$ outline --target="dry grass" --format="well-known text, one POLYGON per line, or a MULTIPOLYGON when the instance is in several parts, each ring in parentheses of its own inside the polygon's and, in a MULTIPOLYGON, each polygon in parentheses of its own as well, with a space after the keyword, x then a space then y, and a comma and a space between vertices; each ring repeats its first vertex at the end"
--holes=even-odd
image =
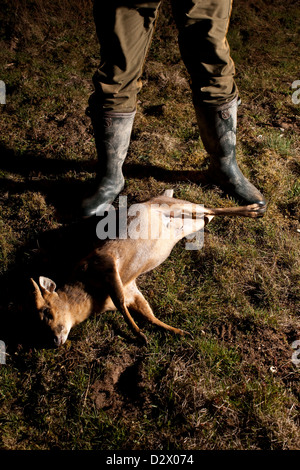
MULTIPOLYGON (((203 249, 199 252, 185 251, 183 242, 177 245, 169 259, 152 273, 140 279, 140 286, 160 319, 193 332, 193 339, 179 339, 147 326, 148 348, 140 348, 131 336, 118 312, 91 319, 73 330, 68 342, 60 350, 47 349, 40 338, 30 334, 34 321, 28 279, 43 274, 62 282, 68 270, 73 248, 84 248, 90 233, 82 233, 74 222, 72 212, 94 175, 95 148, 89 120, 85 114, 88 97, 92 90, 91 78, 98 61, 98 50, 89 1, 4 1, 0 19, 0 78, 7 84, 7 104, 1 107, 0 212, 1 270, 0 339, 7 343, 7 364, 0 367, 0 449, 202 450, 206 449, 279 450, 299 449, 299 366, 292 363, 292 343, 299 338, 300 243, 299 117, 299 106, 293 105, 291 83, 296 80, 297 20, 296 2, 270 2, 236 0, 229 37, 243 103, 239 111, 238 157, 243 170, 261 189, 269 201, 268 214, 261 220, 217 218, 208 226, 203 249)), ((126 193, 131 201, 141 200, 173 187, 177 197, 213 206, 234 205, 217 190, 198 180, 201 170, 206 169, 206 156, 198 135, 186 72, 180 58, 168 3, 164 2, 143 76, 144 86, 141 93, 129 154, 126 163, 126 193)))

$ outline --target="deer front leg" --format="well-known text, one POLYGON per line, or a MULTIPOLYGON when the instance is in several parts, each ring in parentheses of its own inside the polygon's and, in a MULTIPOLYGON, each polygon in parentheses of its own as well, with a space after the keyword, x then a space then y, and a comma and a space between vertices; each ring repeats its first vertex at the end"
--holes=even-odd
POLYGON ((141 331, 134 321, 126 305, 126 293, 120 276, 115 258, 109 254, 102 254, 96 251, 88 257, 83 264, 83 269, 85 272, 85 280, 91 285, 105 293, 110 297, 116 308, 116 309, 120 311, 128 325, 133 332, 142 342, 147 344, 147 338, 141 331))
POLYGON ((106 259, 104 265, 107 267, 104 271, 104 281, 107 287, 107 291, 116 307, 123 315, 124 318, 130 328, 137 337, 142 340, 143 343, 147 344, 148 342, 146 336, 142 332, 133 319, 126 305, 126 299, 124 287, 117 268, 115 260, 111 257, 106 259))

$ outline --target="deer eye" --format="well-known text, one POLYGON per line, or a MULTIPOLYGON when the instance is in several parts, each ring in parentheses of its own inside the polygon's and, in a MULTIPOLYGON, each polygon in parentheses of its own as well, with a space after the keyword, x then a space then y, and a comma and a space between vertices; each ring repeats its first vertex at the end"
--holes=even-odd
POLYGON ((45 319, 46 320, 48 321, 53 320, 53 315, 51 311, 48 307, 44 307, 41 312, 45 319))

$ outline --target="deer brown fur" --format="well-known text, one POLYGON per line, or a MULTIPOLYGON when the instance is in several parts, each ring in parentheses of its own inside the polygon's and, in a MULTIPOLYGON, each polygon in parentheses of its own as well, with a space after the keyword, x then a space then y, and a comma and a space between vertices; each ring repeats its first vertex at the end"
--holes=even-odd
POLYGON ((246 206, 213 209, 205 207, 172 197, 174 191, 168 190, 161 196, 151 199, 139 206, 144 209, 139 211, 129 211, 128 222, 146 226, 148 233, 146 238, 124 238, 108 239, 81 261, 74 272, 73 280, 57 290, 55 282, 48 278, 41 276, 38 283, 31 279, 34 289, 35 304, 41 319, 53 336, 54 344, 58 346, 66 341, 71 328, 85 320, 93 313, 101 313, 112 310, 117 310, 121 312, 131 329, 142 341, 147 342, 146 337, 132 317, 132 313, 137 313, 149 322, 174 333, 182 335, 188 333, 180 329, 169 325, 156 318, 149 304, 136 285, 136 279, 141 275, 153 269, 159 265, 168 257, 176 243, 181 239, 200 230, 216 215, 226 215, 252 217, 259 217, 263 215, 263 210, 261 206, 257 204, 246 206), (149 236, 152 227, 156 227, 156 238, 149 236), (184 221, 182 216, 184 212, 184 221))

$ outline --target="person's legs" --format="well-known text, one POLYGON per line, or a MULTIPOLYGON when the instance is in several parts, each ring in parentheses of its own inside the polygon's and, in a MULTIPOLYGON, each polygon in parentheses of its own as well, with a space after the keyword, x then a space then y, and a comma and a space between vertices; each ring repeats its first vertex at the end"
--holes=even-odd
POLYGON ((226 36, 230 18, 232 4, 232 0, 172 0, 174 17, 179 31, 178 41, 183 60, 191 77, 191 86, 194 104, 200 135, 211 160, 209 172, 215 184, 244 203, 259 203, 263 205, 267 202, 260 192, 244 177, 236 162, 236 132, 238 97, 238 92, 234 77, 235 70, 226 36))
POLYGON ((94 0, 94 16, 100 47, 101 60, 100 65, 93 78, 95 90, 89 101, 89 113, 92 121, 98 156, 99 164, 96 189, 94 193, 82 202, 82 215, 86 217, 93 215, 102 211, 111 204, 123 188, 124 182, 122 167, 127 154, 135 114, 137 93, 142 89, 140 79, 146 54, 149 46, 160 1, 146 2, 126 0, 94 0))

